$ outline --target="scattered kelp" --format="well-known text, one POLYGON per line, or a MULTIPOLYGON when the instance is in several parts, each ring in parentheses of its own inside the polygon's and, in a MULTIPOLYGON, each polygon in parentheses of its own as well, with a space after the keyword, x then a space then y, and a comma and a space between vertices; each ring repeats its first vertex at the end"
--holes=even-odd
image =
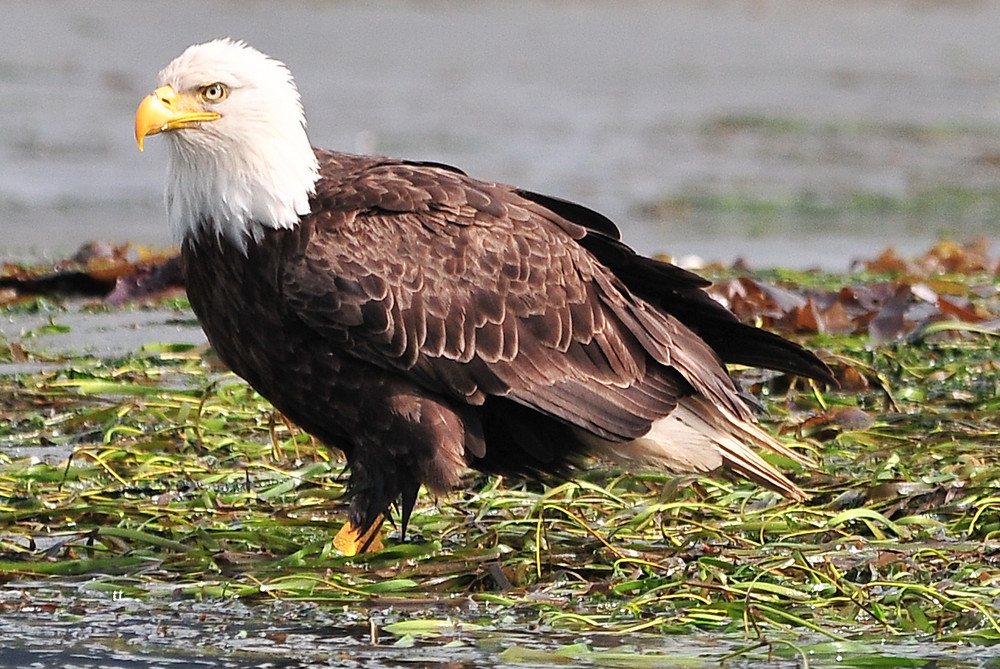
POLYGON ((141 299, 160 299, 183 289, 179 257, 176 250, 156 250, 130 244, 114 245, 98 242, 92 242, 82 246, 73 256, 47 266, 26 266, 5 262, 0 271, 0 305, 20 302, 36 296, 98 298, 114 306, 141 299))
MULTIPOLYGON (((904 267, 874 264, 847 278, 801 272, 752 277, 726 269, 717 289, 746 319, 783 328, 820 352, 836 371, 842 388, 829 390, 751 369, 736 372, 768 410, 763 422, 816 462, 814 469, 776 460, 812 497, 794 504, 745 482, 670 477, 653 472, 628 474, 607 466, 583 472, 579 481, 551 487, 492 477, 473 477, 465 489, 439 499, 422 494, 405 540, 391 532, 382 551, 348 559, 334 552, 330 541, 346 516, 341 460, 285 420, 240 380, 221 369, 198 346, 157 344, 111 359, 35 351, 31 339, 1 342, 19 360, 45 355, 55 366, 0 378, 0 583, 22 595, 3 604, 8 611, 38 605, 37 584, 70 584, 86 597, 303 602, 343 605, 364 613, 366 639, 407 644, 449 643, 515 633, 522 636, 499 656, 506 663, 628 664, 629 644, 671 635, 712 635, 733 641, 718 653, 750 658, 783 657, 790 661, 879 654, 880 643, 993 644, 1000 640, 1000 471, 994 449, 1000 441, 1000 337, 996 337, 995 263, 958 263, 926 269, 915 260, 904 267), (891 316, 904 325, 873 331, 873 323, 891 316), (53 460, 38 456, 46 447, 64 455, 53 460), (540 638, 562 639, 553 646, 536 647, 540 638)), ((651 654, 648 662, 668 664, 671 656, 651 654)), ((888 655, 906 665, 913 655, 888 655)))
POLYGON ((961 246, 943 241, 915 261, 902 261, 890 248, 873 261, 860 263, 866 273, 858 277, 862 282, 828 288, 778 282, 747 275, 721 279, 710 288, 712 294, 745 321, 786 332, 837 334, 868 334, 876 342, 889 342, 941 322, 981 325, 983 329, 996 332, 1000 323, 997 319, 996 279, 1000 276, 1000 264, 989 258, 984 241, 961 246))

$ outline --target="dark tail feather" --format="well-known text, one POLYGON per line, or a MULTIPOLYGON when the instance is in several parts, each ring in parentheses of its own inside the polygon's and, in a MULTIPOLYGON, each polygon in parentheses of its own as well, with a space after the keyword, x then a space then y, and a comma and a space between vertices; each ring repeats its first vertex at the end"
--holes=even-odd
POLYGON ((725 362, 780 371, 811 378, 831 386, 839 385, 829 367, 810 351, 791 341, 770 332, 738 322, 716 322, 710 326, 697 329, 697 334, 710 345, 725 362))
POLYGON ((674 316, 704 340, 725 362, 776 370, 808 377, 832 386, 839 385, 829 367, 810 351, 778 335, 740 322, 734 314, 702 289, 708 282, 697 284, 699 277, 671 264, 634 254, 627 254, 627 247, 617 242, 602 240, 596 235, 590 235, 592 245, 613 261, 615 271, 635 293, 674 316), (605 242, 598 246, 596 239, 605 242))

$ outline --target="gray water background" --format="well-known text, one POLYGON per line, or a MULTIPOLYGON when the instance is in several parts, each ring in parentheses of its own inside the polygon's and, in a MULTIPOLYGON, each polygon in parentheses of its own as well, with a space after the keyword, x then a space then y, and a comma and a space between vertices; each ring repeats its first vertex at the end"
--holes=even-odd
POLYGON ((167 152, 155 137, 140 155, 132 137, 134 107, 154 85, 157 71, 189 44, 221 36, 238 37, 288 63, 298 81, 316 146, 449 162, 473 174, 576 200, 610 215, 639 250, 730 261, 742 256, 755 266, 783 265, 844 270, 854 257, 869 257, 891 243, 905 253, 918 253, 943 234, 960 240, 997 234, 1000 150, 1000 2, 820 0, 475 2, 174 1, 167 2, 1 0, 0 10, 0 260, 59 257, 93 238, 163 246, 172 242, 161 202, 167 152), (986 194, 957 211, 914 204, 925 192, 952 188, 986 194))

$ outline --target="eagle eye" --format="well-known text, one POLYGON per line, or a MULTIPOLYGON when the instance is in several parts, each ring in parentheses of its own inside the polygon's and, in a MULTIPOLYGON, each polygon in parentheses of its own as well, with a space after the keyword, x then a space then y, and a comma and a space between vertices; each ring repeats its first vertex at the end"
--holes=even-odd
POLYGON ((226 98, 228 94, 228 89, 224 84, 216 82, 201 87, 200 94, 203 100, 214 103, 222 100, 226 98))

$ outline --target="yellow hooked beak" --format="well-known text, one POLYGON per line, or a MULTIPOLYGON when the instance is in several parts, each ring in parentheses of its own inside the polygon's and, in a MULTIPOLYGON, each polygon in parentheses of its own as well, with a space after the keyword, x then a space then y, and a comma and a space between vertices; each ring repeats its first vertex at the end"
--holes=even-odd
POLYGON ((198 123, 212 121, 222 118, 220 113, 205 110, 196 96, 192 94, 178 94, 170 85, 157 88, 154 92, 143 99, 137 110, 135 120, 135 135, 139 150, 143 150, 145 137, 167 131, 191 127, 198 123))

